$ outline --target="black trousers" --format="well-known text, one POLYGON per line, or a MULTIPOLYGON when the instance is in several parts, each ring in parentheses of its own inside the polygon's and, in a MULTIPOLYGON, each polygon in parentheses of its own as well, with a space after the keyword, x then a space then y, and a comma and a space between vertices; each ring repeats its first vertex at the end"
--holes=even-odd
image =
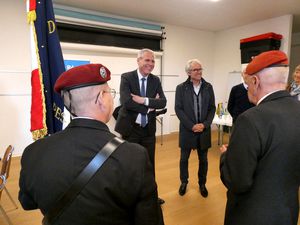
MULTIPOLYGON (((205 184, 206 182, 207 176, 208 164, 207 155, 208 149, 206 149, 202 150, 198 148, 197 151, 199 164, 198 169, 198 181, 199 185, 205 184)), ((180 165, 180 177, 181 183, 188 183, 189 174, 188 169, 188 162, 190 154, 192 149, 188 148, 181 148, 180 165)))
POLYGON ((150 161, 153 167, 153 172, 155 178, 155 146, 156 140, 155 133, 151 134, 148 131, 148 125, 145 127, 144 128, 137 124, 134 124, 130 135, 128 136, 123 136, 122 138, 127 141, 130 142, 139 144, 146 148, 150 159, 150 161))

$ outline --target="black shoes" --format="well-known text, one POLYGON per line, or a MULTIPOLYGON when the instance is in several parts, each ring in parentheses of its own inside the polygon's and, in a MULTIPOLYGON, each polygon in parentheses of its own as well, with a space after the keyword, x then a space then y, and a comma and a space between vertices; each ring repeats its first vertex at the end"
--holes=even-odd
POLYGON ((179 191, 179 195, 183 196, 186 192, 187 183, 182 183, 180 186, 179 191))
POLYGON ((201 194, 205 199, 208 195, 208 192, 206 188, 205 184, 201 185, 200 184, 199 189, 201 194))
POLYGON ((165 201, 163 199, 159 198, 158 199, 158 203, 161 205, 165 203, 165 201))
MULTIPOLYGON (((205 199, 208 195, 208 192, 205 185, 203 184, 204 185, 200 185, 199 188, 201 194, 205 199)), ((183 196, 186 193, 187 183, 182 183, 179 188, 179 195, 183 196)))

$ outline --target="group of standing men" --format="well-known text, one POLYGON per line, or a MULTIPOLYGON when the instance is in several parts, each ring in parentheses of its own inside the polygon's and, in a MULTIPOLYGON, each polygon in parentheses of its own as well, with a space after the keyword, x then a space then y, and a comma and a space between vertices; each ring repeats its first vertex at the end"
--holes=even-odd
MULTIPOLYGON (((280 140, 281 126, 286 127, 296 133, 300 133, 300 105, 292 100, 282 89, 287 77, 287 59, 284 53, 278 51, 257 57, 247 68, 246 82, 248 86, 248 95, 251 102, 259 106, 250 110, 237 120, 229 144, 222 147, 221 168, 221 177, 228 190, 225 225, 244 224, 296 225, 297 221, 296 215, 299 206, 297 196, 299 185, 299 157, 300 141, 291 134, 286 141, 280 140), (286 124, 283 123, 284 118, 294 118, 286 124), (273 218, 274 212, 279 214, 273 218)), ((138 69, 121 75, 120 94, 121 107, 118 115, 115 130, 120 133, 125 141, 112 154, 81 191, 55 218, 53 224, 65 225, 69 224, 130 225, 136 224, 151 225, 164 224, 160 204, 164 203, 163 199, 158 198, 155 177, 155 151, 156 109, 163 109, 167 102, 159 79, 151 73, 155 64, 154 52, 148 49, 144 49, 138 52, 137 62, 138 69)), ((63 73, 56 82, 54 90, 62 96, 65 105, 74 117, 65 130, 31 144, 25 150, 22 156, 19 199, 24 209, 39 209, 45 215, 54 208, 57 201, 94 156, 114 135, 110 133, 106 124, 111 117, 113 109, 113 98, 115 93, 106 82, 110 80, 110 71, 102 64, 91 64, 73 68, 63 73)), ((189 178, 188 161, 192 149, 197 150, 199 160, 198 179, 200 193, 204 197, 208 196, 206 185, 208 164, 207 153, 211 145, 211 125, 215 112, 215 99, 212 85, 202 78, 203 67, 199 60, 193 59, 188 61, 185 68, 188 78, 176 87, 175 111, 180 121, 179 140, 180 152, 180 180, 179 195, 185 195, 189 178)))

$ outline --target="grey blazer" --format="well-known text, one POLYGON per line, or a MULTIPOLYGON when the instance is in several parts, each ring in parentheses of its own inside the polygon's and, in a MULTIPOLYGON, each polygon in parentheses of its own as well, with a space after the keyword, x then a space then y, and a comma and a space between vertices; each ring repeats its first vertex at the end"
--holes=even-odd
POLYGON ((191 148, 195 149, 200 145, 200 149, 207 149, 211 147, 211 129, 210 127, 216 110, 215 103, 215 99, 212 85, 205 81, 202 77, 202 83, 200 91, 201 99, 201 123, 203 123, 205 127, 204 131, 200 133, 194 133, 191 128, 197 123, 196 118, 194 112, 194 108, 193 97, 194 93, 193 86, 189 78, 186 81, 178 85, 176 89, 175 104, 175 111, 177 116, 180 121, 179 138, 179 147, 184 148, 191 148))

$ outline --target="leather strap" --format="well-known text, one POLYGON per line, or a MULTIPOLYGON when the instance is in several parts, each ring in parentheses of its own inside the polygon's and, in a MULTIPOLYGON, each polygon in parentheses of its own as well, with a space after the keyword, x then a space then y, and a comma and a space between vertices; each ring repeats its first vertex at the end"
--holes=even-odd
POLYGON ((47 212, 43 220, 43 225, 49 225, 53 223, 73 201, 79 194, 85 186, 103 164, 109 157, 109 156, 125 141, 117 137, 115 137, 106 144, 96 155, 83 170, 77 177, 72 184, 60 199, 59 199, 54 203, 52 208, 47 212))

